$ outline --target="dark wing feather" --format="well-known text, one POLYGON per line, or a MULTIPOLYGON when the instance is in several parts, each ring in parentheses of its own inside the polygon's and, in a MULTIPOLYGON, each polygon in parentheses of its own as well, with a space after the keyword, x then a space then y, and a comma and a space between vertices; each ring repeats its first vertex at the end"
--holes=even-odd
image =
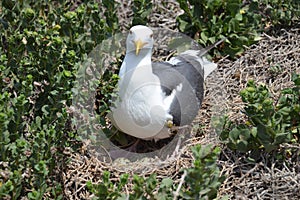
POLYGON ((159 77, 162 88, 166 95, 170 95, 172 91, 179 85, 182 84, 182 90, 176 92, 176 97, 173 101, 171 105, 169 113, 173 116, 173 123, 178 126, 186 125, 191 123, 197 114, 200 108, 202 102, 203 96, 203 91, 204 73, 203 66, 201 66, 199 62, 195 60, 195 57, 182 54, 176 58, 182 61, 175 65, 165 62, 157 62, 152 64, 153 73, 159 77))

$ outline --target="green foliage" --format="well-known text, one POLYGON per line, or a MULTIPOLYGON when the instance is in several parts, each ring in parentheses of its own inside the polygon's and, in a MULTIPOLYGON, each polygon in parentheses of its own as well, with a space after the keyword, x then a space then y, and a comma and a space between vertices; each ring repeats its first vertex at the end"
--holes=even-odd
POLYGON ((243 52, 243 45, 249 45, 258 39, 258 32, 261 27, 261 17, 251 6, 242 4, 242 0, 232 0, 228 1, 216 0, 192 1, 179 0, 180 6, 185 12, 177 18, 180 30, 193 36, 196 35, 196 39, 198 38, 199 43, 206 46, 215 42, 222 38, 227 37, 228 46, 222 50, 223 53, 231 55, 232 57, 243 52))
POLYGON ((213 148, 209 145, 204 147, 197 145, 191 149, 195 158, 194 165, 192 168, 186 169, 187 175, 185 180, 187 185, 187 189, 183 189, 182 198, 187 199, 211 199, 216 198, 218 189, 223 181, 223 177, 220 177, 220 171, 217 166, 216 161, 221 151, 222 150, 218 147, 213 148))
POLYGON ((120 176, 120 179, 118 187, 114 187, 114 185, 111 181, 110 176, 110 172, 106 171, 104 171, 102 177, 102 181, 104 182, 97 184, 99 185, 94 185, 90 182, 91 181, 87 182, 87 188, 92 192, 100 199, 116 199, 121 196, 120 193, 123 187, 124 187, 128 180, 128 174, 124 174, 120 176))
MULTIPOLYGON (((114 90, 116 85, 117 85, 119 79, 118 75, 112 73, 114 72, 110 71, 107 70, 102 76, 98 87, 99 89, 97 92, 97 97, 96 95, 97 101, 96 103, 97 107, 97 113, 101 116, 106 116, 110 111, 110 101, 115 98, 117 98, 117 95, 114 90)), ((104 117, 102 120, 104 120, 104 121, 100 123, 103 125, 105 125, 106 121, 105 123, 104 117)))
MULTIPOLYGON (((104 7, 107 8, 104 10, 104 14, 106 18, 106 19, 105 23, 108 25, 102 24, 106 26, 106 30, 105 32, 109 34, 114 33, 118 30, 118 19, 116 10, 117 4, 114 0, 103 0, 102 2, 104 7)), ((99 14, 101 13, 95 12, 95 18, 98 18, 99 20, 99 14)), ((95 32, 95 34, 99 34, 99 32, 95 32)), ((103 37, 102 39, 104 39, 103 37)))
POLYGON ((248 119, 247 123, 235 125, 233 122, 226 120, 223 125, 223 129, 220 133, 220 137, 231 149, 238 150, 242 152, 247 152, 249 151, 256 152, 263 149, 268 152, 277 151, 280 144, 290 142, 300 142, 300 98, 299 100, 300 92, 300 75, 294 74, 293 73, 292 80, 296 85, 292 88, 288 88, 281 91, 281 95, 278 101, 274 102, 269 91, 265 85, 261 85, 257 86, 253 81, 249 81, 246 88, 242 90, 240 94, 245 105, 244 112, 248 119))
POLYGON ((256 0, 256 5, 260 5, 260 10, 262 11, 263 17, 267 25, 274 26, 279 26, 277 25, 284 26, 291 26, 294 20, 299 20, 300 12, 300 2, 297 0, 256 0))
POLYGON ((117 20, 114 10, 114 4, 109 0, 103 6, 96 2, 90 1, 76 6, 70 1, 23 1, 19 0, 9 1, 3 0, 0 4, 0 41, 0 132, 0 199, 9 198, 18 199, 22 196, 31 199, 42 199, 45 192, 51 194, 51 198, 62 199, 62 187, 54 175, 54 171, 57 167, 57 163, 62 157, 60 152, 67 146, 71 146, 70 139, 75 135, 67 125, 70 118, 67 107, 71 105, 71 90, 77 69, 79 63, 95 46, 114 32, 116 28, 117 20))
MULTIPOLYGON (((0 115, 0 199, 44 199, 47 192, 47 199, 63 199, 62 185, 55 172, 62 157, 61 153, 66 146, 72 146, 71 141, 76 135, 69 126, 70 118, 68 108, 71 104, 75 75, 82 67, 82 61, 95 46, 116 32, 118 25, 116 9, 117 2, 110 0, 79 1, 75 3, 70 0, 65 1, 3 0, 0 4, 0 115)), ((180 30, 193 35, 199 34, 199 42, 206 45, 226 36, 228 45, 224 52, 233 55, 242 51, 241 46, 253 43, 262 29, 260 25, 263 18, 264 25, 291 24, 293 19, 299 17, 299 5, 297 0, 289 1, 268 0, 254 1, 244 5, 238 0, 223 1, 219 0, 201 1, 180 1, 179 2, 185 13, 178 18, 180 30)), ((249 83, 249 89, 242 96, 248 107, 244 110, 249 117, 249 122, 243 125, 235 126, 231 123, 225 125, 226 129, 221 136, 231 148, 245 151, 249 149, 265 149, 270 152, 283 142, 299 141, 299 75, 292 76, 296 87, 284 90, 279 101, 274 103, 265 87, 249 83)), ((174 184, 170 178, 160 179, 153 175, 147 178, 135 175, 131 178, 127 173, 118 178, 118 182, 112 182, 111 175, 104 171, 102 183, 96 185, 87 182, 87 187, 100 199, 127 199, 124 187, 130 180, 134 186, 133 193, 129 194, 129 199, 172 199, 176 194, 178 198, 203 199, 215 198, 217 189, 221 183, 220 173, 215 161, 220 151, 220 148, 198 147, 193 148, 195 160, 193 167, 182 171, 186 176, 178 194, 173 192, 180 186, 174 184)), ((101 116, 108 112, 108 100, 114 97, 112 91, 119 78, 108 71, 100 82, 101 98, 98 109, 101 116)), ((133 25, 147 23, 152 9, 152 2, 144 0, 133 0, 133 25)))
POLYGON ((132 5, 132 9, 134 14, 133 17, 132 26, 137 25, 146 25, 149 19, 149 16, 152 10, 152 2, 148 0, 134 0, 132 5))
POLYGON ((296 18, 300 16, 299 9, 299 2, 287 0, 283 1, 273 0, 262 0, 248 1, 234 0, 227 1, 219 0, 205 0, 201 1, 189 0, 178 0, 180 6, 185 12, 177 18, 179 30, 188 34, 198 40, 199 43, 205 46, 213 43, 225 37, 227 38, 225 47, 222 50, 222 54, 226 55, 228 54, 232 57, 241 54, 244 50, 243 45, 249 46, 259 40, 259 35, 267 26, 279 24, 292 24, 291 17, 296 18))
POLYGON ((165 178, 161 180, 157 178, 155 174, 153 174, 146 178, 136 175, 129 178, 129 174, 123 174, 118 181, 113 183, 110 178, 110 172, 104 172, 102 176, 102 182, 98 184, 87 183, 87 188, 96 195, 98 199, 156 199, 163 200, 174 199, 174 197, 186 199, 212 199, 216 197, 218 189, 223 179, 220 175, 220 172, 216 164, 216 161, 220 153, 220 147, 213 148, 209 145, 204 147, 198 145, 192 148, 193 154, 195 158, 194 165, 193 167, 182 170, 183 174, 183 182, 181 184, 174 184, 172 179, 169 178, 165 178), (127 195, 124 191, 124 186, 129 183, 130 179, 133 184, 133 192, 127 195))

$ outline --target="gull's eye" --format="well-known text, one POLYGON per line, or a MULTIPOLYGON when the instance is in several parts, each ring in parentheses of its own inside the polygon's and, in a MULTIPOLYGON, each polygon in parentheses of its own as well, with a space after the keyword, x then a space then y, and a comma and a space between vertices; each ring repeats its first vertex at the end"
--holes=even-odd
POLYGON ((153 38, 153 34, 152 35, 151 33, 150 38, 153 38))
POLYGON ((132 32, 133 31, 129 30, 129 34, 132 34, 132 32))

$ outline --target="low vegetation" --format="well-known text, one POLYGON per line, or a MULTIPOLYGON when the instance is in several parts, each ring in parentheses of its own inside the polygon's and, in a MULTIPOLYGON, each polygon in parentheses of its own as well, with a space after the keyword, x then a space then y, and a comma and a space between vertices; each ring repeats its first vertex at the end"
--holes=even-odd
POLYGON ((246 116, 247 122, 240 124, 236 124, 225 117, 223 123, 219 124, 220 131, 219 134, 220 138, 227 146, 233 150, 237 150, 249 154, 249 158, 255 159, 261 151, 265 151, 269 153, 274 152, 279 153, 277 158, 282 158, 284 152, 280 152, 280 145, 286 143, 300 143, 300 137, 300 74, 293 74, 292 78, 295 85, 294 87, 285 89, 281 91, 280 98, 277 100, 274 99, 268 89, 265 85, 256 85, 253 80, 249 81, 246 88, 241 91, 240 94, 245 106, 243 111, 246 116))
MULTIPOLYGON (((75 79, 75 75, 82 61, 95 46, 116 32, 119 25, 116 11, 117 3, 111 0, 93 1, 40 1, 2 0, 0 4, 0 109, 0 199, 19 199, 23 197, 30 199, 64 199, 63 186, 59 173, 66 160, 62 153, 67 146, 76 149, 77 134, 70 125, 71 116, 68 109, 72 102, 72 89, 75 79)), ((205 46, 227 36, 227 41, 220 51, 222 55, 229 54, 232 58, 243 53, 244 45, 248 46, 259 40, 259 33, 276 27, 291 25, 300 15, 298 0, 261 0, 247 1, 237 0, 225 1, 221 0, 189 1, 177 0, 185 12, 177 18, 179 30, 193 37, 201 44, 205 46)), ((250 82, 240 94, 245 104, 244 112, 248 119, 244 124, 235 124, 227 120, 222 125, 224 130, 220 134, 221 140, 232 149, 247 153, 253 158, 256 153, 262 151, 280 151, 280 143, 299 143, 300 133, 300 104, 299 95, 300 79, 298 74, 293 74, 293 80, 296 86, 282 90, 279 101, 273 100, 267 87, 250 82)), ((182 170, 182 180, 178 184, 169 178, 158 178, 155 174, 146 178, 135 175, 124 174, 115 182, 110 181, 110 172, 103 172, 101 184, 87 183, 86 188, 95 194, 97 199, 159 199, 172 199, 176 198, 191 199, 211 199, 216 197, 218 188, 223 180, 216 162, 221 151, 219 147, 203 146, 196 146, 192 148, 195 158, 193 166, 182 170), (128 183, 133 184, 132 193, 128 194, 124 193, 123 186, 128 183)), ((148 16, 152 5, 143 0, 134 0, 135 13, 132 24, 147 24, 148 16)), ((107 96, 112 89, 108 85, 102 93, 107 96)), ((108 106, 103 104, 99 113, 106 113, 108 106)))

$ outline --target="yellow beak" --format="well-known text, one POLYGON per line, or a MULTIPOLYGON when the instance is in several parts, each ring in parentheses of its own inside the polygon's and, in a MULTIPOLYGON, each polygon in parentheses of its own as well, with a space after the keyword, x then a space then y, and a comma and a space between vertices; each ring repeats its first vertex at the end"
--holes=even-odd
POLYGON ((136 51, 136 55, 138 55, 140 51, 147 43, 148 42, 144 42, 140 39, 139 38, 136 42, 135 40, 136 51))

